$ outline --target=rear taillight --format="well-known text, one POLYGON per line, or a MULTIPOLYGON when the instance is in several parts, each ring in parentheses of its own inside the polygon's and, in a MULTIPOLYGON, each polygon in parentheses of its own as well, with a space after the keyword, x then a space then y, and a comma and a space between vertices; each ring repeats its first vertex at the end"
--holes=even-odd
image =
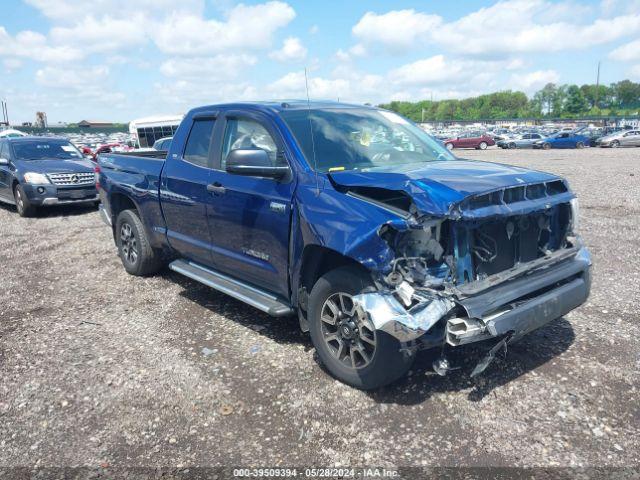
POLYGON ((96 165, 94 168, 95 182, 96 188, 99 189, 100 188, 99 177, 101 170, 99 165, 96 165))

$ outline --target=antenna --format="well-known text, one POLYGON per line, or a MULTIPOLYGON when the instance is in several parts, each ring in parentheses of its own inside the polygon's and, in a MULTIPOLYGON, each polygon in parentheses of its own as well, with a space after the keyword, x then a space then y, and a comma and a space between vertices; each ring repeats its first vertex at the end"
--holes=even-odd
POLYGON ((318 196, 320 192, 319 187, 319 183, 317 165, 315 146, 314 136, 312 123, 311 116, 311 112, 309 91, 308 82, 307 70, 306 66, 304 70, 305 78, 305 83, 306 93, 307 97, 308 117, 310 132, 312 147, 313 163, 315 175, 316 183, 316 193, 318 196))

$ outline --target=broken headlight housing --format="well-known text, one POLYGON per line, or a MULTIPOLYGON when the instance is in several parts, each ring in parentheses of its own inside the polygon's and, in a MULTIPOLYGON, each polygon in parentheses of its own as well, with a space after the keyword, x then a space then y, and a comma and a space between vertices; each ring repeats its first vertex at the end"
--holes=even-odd
POLYGON ((570 202, 571 208, 571 229, 574 234, 578 234, 579 224, 579 204, 577 198, 573 198, 570 202))

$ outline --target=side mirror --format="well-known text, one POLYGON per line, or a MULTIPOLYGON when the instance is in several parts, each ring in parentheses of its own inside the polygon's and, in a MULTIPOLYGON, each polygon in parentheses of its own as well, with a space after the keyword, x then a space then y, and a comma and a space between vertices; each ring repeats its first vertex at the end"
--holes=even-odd
POLYGON ((230 151, 226 159, 226 171, 233 174, 273 178, 281 178, 287 175, 289 171, 289 167, 285 166, 273 166, 268 154, 265 150, 259 149, 238 149, 230 151))
POLYGON ((0 158, 0 166, 5 166, 9 165, 9 160, 5 158, 0 158))

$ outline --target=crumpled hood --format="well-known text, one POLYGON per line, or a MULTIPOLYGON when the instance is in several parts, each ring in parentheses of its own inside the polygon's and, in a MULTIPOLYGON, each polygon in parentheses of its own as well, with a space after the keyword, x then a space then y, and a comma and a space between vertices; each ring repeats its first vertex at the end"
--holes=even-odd
POLYGON ((15 162, 20 170, 23 172, 33 172, 46 174, 53 173, 92 173, 94 167, 91 161, 83 159, 66 160, 58 159, 48 159, 46 160, 39 160, 19 161, 15 162))
POLYGON ((446 214, 453 205, 470 196, 497 190, 506 187, 545 182, 561 179, 555 175, 508 165, 468 160, 457 160, 453 161, 441 161, 422 164, 417 168, 415 164, 404 167, 394 167, 394 171, 386 170, 354 171, 332 172, 328 174, 335 184, 344 187, 369 187, 403 191, 410 195, 419 210, 424 213, 439 214, 446 214))

